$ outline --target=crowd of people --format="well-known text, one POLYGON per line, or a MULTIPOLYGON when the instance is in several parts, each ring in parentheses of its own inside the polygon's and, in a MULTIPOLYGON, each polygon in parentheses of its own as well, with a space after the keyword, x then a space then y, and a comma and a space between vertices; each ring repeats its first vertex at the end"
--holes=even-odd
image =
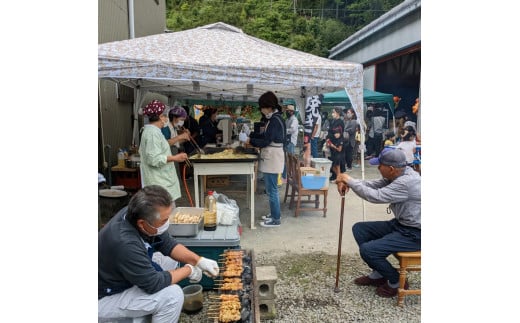
MULTIPOLYGON (((200 282, 203 273, 210 277, 215 277, 220 273, 217 261, 198 255, 179 243, 168 233, 169 217, 176 206, 175 202, 181 195, 178 164, 186 161, 189 152, 195 150, 194 141, 200 146, 216 142, 217 128, 217 109, 206 109, 199 122, 190 115, 187 107, 176 106, 169 109, 160 100, 153 100, 142 110, 150 122, 141 129, 139 150, 143 188, 131 197, 129 205, 121 209, 98 233, 98 315, 99 321, 151 315, 154 322, 178 322, 185 296, 177 283, 187 278, 193 283, 200 282)), ((389 208, 395 215, 393 220, 355 223, 352 230, 362 258, 373 271, 355 280, 354 284, 377 286, 376 294, 383 297, 396 296, 399 275, 386 258, 397 251, 420 250, 420 176, 410 168, 416 148, 416 131, 414 123, 400 119, 396 134, 392 131, 383 132, 385 119, 377 109, 369 109, 366 145, 370 155, 375 154, 379 157, 370 158, 370 164, 378 166, 382 179, 367 181, 357 180, 345 173, 360 163, 357 152, 360 148, 360 126, 353 108, 334 107, 329 120, 327 113, 319 116, 319 121, 310 134, 307 144, 312 156, 317 158, 321 140, 328 159, 332 160, 332 174, 330 179, 336 181, 339 194, 344 195, 350 188, 362 198, 374 203, 390 203, 389 208), (397 149, 384 147, 397 145, 397 149)), ((278 180, 281 173, 285 177, 285 152, 294 153, 299 131, 299 126, 294 105, 289 105, 283 110, 275 94, 268 90, 258 100, 264 126, 257 132, 240 132, 239 141, 245 146, 260 148, 259 170, 263 176, 271 213, 262 216, 261 226, 269 228, 281 226, 281 211, 278 180)))

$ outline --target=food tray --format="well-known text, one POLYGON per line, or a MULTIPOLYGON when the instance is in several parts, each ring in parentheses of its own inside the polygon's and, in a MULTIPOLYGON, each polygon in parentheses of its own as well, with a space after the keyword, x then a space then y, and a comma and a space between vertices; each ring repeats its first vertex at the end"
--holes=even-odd
MULTIPOLYGON (((249 162, 253 162, 259 160, 259 155, 258 151, 254 148, 245 148, 242 150, 244 154, 247 154, 247 157, 243 158, 219 158, 203 159, 199 157, 197 153, 194 154, 189 157, 190 162, 195 163, 226 163, 249 162)), ((219 147, 207 147, 202 150, 207 154, 211 154, 221 152, 225 150, 231 148, 219 147)))
POLYGON ((183 237, 196 236, 203 227, 203 214, 204 208, 188 207, 178 207, 173 210, 172 217, 179 212, 184 213, 182 214, 197 215, 201 217, 198 223, 170 223, 168 230, 169 234, 173 236, 183 237))

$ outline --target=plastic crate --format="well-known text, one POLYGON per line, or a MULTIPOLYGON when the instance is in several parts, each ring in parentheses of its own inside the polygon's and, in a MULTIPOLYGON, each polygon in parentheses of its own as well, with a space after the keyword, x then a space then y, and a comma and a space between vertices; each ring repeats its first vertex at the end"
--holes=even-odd
MULTIPOLYGON (((217 261, 221 258, 225 250, 230 249, 240 249, 240 238, 239 225, 237 224, 230 226, 226 226, 218 225, 216 231, 200 231, 197 236, 192 238, 182 237, 176 237, 177 242, 182 244, 192 251, 200 256, 217 261)), ((203 274, 203 279, 198 283, 203 286, 204 290, 209 290, 215 288, 214 280, 203 274)), ((179 286, 184 287, 190 284, 188 279, 184 279, 178 283, 179 286)), ((185 264, 181 263, 181 267, 185 264)))
POLYGON ((325 176, 327 179, 325 184, 325 188, 329 186, 329 182, 328 180, 330 177, 330 170, 332 166, 332 161, 326 158, 312 158, 311 161, 311 166, 319 170, 322 176, 325 176))
POLYGON ((308 175, 310 176, 301 176, 301 180, 303 188, 308 189, 320 189, 324 187, 328 181, 327 182, 328 178, 324 176, 314 176, 308 175))

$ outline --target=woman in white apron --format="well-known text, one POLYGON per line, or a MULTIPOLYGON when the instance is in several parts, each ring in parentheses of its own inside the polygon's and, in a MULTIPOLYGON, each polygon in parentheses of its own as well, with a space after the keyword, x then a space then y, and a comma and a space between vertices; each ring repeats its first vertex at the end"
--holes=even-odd
POLYGON ((262 217, 263 221, 259 224, 264 227, 277 227, 281 225, 280 216, 281 215, 278 187, 278 174, 282 173, 284 166, 284 148, 283 148, 286 131, 285 124, 281 114, 281 107, 276 96, 273 92, 269 91, 260 96, 258 103, 262 113, 265 117, 267 121, 264 132, 258 133, 251 133, 251 138, 242 132, 239 136, 240 141, 261 149, 259 169, 264 175, 265 188, 269 198, 270 214, 262 217))

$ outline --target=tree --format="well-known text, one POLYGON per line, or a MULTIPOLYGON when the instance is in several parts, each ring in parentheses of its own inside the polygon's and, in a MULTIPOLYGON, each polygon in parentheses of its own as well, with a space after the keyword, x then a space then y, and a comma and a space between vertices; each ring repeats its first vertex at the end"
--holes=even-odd
POLYGON ((243 1, 217 0, 166 0, 167 14, 167 28, 174 31, 184 30, 220 21, 240 28, 246 33, 255 37, 283 46, 325 57, 328 57, 328 50, 401 2, 403 0, 356 0, 352 1, 332 0, 280 0, 276 1, 268 0, 247 0, 243 1))

